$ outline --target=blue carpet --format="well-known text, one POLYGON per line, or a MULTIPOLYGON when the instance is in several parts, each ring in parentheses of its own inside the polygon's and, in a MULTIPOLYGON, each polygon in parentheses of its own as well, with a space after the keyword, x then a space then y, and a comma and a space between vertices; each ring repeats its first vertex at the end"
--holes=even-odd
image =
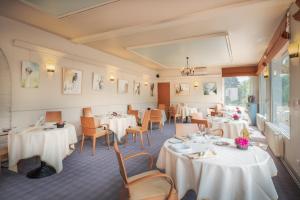
MULTIPOLYGON (((64 160, 63 164, 64 168, 61 173, 46 178, 34 180, 26 178, 25 173, 38 166, 40 162, 35 158, 26 160, 21 163, 22 166, 19 174, 11 172, 6 169, 2 169, 2 175, 0 175, 0 200, 56 200, 60 199, 69 200, 110 200, 119 199, 122 182, 115 154, 113 148, 108 149, 103 140, 97 140, 96 155, 92 157, 91 142, 87 139, 84 150, 81 154, 77 145, 76 151, 64 160)), ((279 170, 278 176, 273 179, 280 199, 299 199, 300 193, 285 170, 277 160, 275 160, 279 170)), ((173 125, 166 124, 162 133, 158 130, 154 130, 150 136, 152 145, 149 147, 145 136, 145 146, 147 151, 155 157, 157 157, 160 149, 165 140, 173 136, 175 131, 173 125)), ((126 168, 129 176, 142 172, 147 170, 147 158, 140 157, 126 162, 126 168)), ((125 155, 140 151, 140 142, 133 143, 130 137, 130 143, 125 149, 121 144, 120 149, 125 155)), ((185 195, 184 200, 192 200, 196 199, 195 193, 191 191, 185 195)))

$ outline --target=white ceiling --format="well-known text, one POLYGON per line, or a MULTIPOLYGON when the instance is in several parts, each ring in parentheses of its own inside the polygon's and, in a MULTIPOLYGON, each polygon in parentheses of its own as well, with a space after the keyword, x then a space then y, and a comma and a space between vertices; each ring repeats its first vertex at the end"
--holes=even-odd
POLYGON ((181 40, 177 40, 164 43, 150 45, 138 47, 129 47, 128 49, 137 54, 145 58, 157 63, 163 67, 168 68, 178 68, 186 66, 186 57, 189 56, 189 62, 190 66, 217 66, 227 64, 231 64, 231 49, 230 44, 227 33, 219 33, 217 34, 207 35, 198 37, 181 40))
MULTIPOLYGON (((196 65, 219 66, 231 66, 255 64, 259 61, 272 35, 287 9, 294 0, 216 0, 212 1, 204 0, 191 0, 187 1, 173 0, 156 1, 152 0, 122 0, 103 5, 101 0, 89 0, 84 4, 74 3, 70 4, 70 0, 42 0, 44 8, 36 8, 17 0, 1 0, 0 15, 27 23, 71 40, 151 68, 158 69, 171 68, 181 66, 185 63, 185 57, 190 55, 192 64, 196 65), (205 38, 202 37, 216 33, 228 33, 227 41, 223 37, 205 38), (53 14, 49 14, 53 6, 58 7, 53 14), (57 16, 66 15, 65 17, 58 19, 57 16), (72 5, 71 11, 67 5, 72 5), (231 49, 232 56, 227 48, 231 49), (93 7, 98 4, 102 6, 93 7)), ((26 0, 32 2, 36 2, 39 0, 26 0)))

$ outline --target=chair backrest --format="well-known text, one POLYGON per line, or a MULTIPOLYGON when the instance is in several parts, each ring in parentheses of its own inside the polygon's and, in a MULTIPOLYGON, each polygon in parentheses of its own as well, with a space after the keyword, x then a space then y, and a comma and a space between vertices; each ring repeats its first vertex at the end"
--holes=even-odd
POLYGON ((91 107, 87 107, 83 108, 83 116, 86 117, 93 117, 91 107))
POLYGON ((128 184, 128 178, 124 162, 123 158, 118 146, 117 142, 114 143, 114 148, 117 158, 119 166, 120 173, 124 183, 127 184, 128 184))
POLYGON ((199 128, 197 124, 191 123, 177 123, 176 126, 176 136, 186 136, 191 133, 195 133, 195 132, 199 131, 199 128))
POLYGON ((150 119, 151 110, 146 110, 144 113, 143 119, 142 122, 142 131, 144 132, 148 131, 148 127, 150 119))
POLYGON ((203 125, 204 125, 205 128, 209 128, 209 124, 207 119, 193 119, 192 117, 191 122, 197 124, 198 126, 203 125))
POLYGON ((212 111, 211 114, 211 116, 219 116, 223 117, 223 113, 221 112, 216 112, 212 111))
POLYGON ((132 115, 135 117, 137 124, 139 119, 138 116, 138 111, 136 110, 128 110, 127 113, 128 115, 132 115))
POLYGON ((163 110, 167 109, 166 108, 165 104, 159 104, 158 107, 158 109, 163 110))
POLYGON ((97 128, 94 117, 81 117, 81 119, 82 133, 85 135, 92 135, 96 134, 96 128, 97 128))
POLYGON ((150 117, 150 121, 157 121, 155 122, 159 121, 159 123, 162 119, 162 113, 160 112, 163 112, 159 109, 153 109, 152 111, 151 109, 150 117))
POLYGON ((175 116, 173 115, 177 114, 177 108, 174 106, 170 106, 169 111, 171 116, 175 116))
POLYGON ((221 103, 217 103, 216 106, 215 110, 216 108, 216 112, 221 112, 223 109, 223 104, 221 103))
POLYGON ((127 106, 127 111, 130 110, 132 110, 132 105, 130 104, 128 105, 127 106))
POLYGON ((61 111, 47 111, 46 114, 45 118, 45 122, 60 122, 62 119, 62 115, 61 111))

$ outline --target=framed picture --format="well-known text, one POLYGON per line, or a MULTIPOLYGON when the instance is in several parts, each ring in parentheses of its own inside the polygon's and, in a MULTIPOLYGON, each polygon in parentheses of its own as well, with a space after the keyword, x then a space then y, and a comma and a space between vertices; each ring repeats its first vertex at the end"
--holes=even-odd
POLYGON ((127 80, 118 80, 118 84, 117 89, 119 94, 124 94, 128 93, 129 84, 127 80))
POLYGON ((138 82, 134 81, 134 95, 140 95, 140 92, 141 86, 140 82, 138 82))
POLYGON ((64 68, 63 69, 63 94, 81 94, 82 74, 82 71, 76 69, 64 68))
POLYGON ((101 91, 103 88, 104 79, 102 75, 98 73, 95 73, 94 71, 93 76, 93 80, 92 89, 96 91, 101 91))
POLYGON ((189 84, 185 83, 177 83, 179 84, 175 84, 175 94, 177 95, 184 96, 188 96, 189 94, 189 89, 190 91, 189 84))
POLYGON ((203 84, 203 91, 204 95, 217 95, 217 86, 216 82, 207 82, 203 84))
POLYGON ((34 62, 28 61, 22 61, 21 68, 21 86, 24 88, 38 88, 39 86, 40 72, 40 68, 39 64, 34 62))
POLYGON ((156 84, 152 83, 150 85, 150 96, 154 96, 154 93, 155 85, 156 84))

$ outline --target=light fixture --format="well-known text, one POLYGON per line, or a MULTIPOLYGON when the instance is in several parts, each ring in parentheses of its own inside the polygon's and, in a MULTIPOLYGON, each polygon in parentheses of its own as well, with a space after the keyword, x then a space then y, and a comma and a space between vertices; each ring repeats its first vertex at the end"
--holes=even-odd
POLYGON ((193 85, 196 89, 199 85, 199 82, 198 81, 194 81, 193 85))
POLYGON ((268 79, 269 77, 269 67, 267 64, 264 68, 263 75, 265 79, 268 79))
POLYGON ((299 57, 299 44, 297 43, 290 43, 288 48, 289 56, 290 58, 294 58, 299 57))
POLYGON ((109 80, 112 82, 116 81, 115 80, 115 77, 114 76, 110 76, 109 80))
POLYGON ((181 71, 181 75, 184 76, 193 76, 194 74, 194 68, 189 66, 189 57, 186 57, 186 61, 187 59, 186 63, 186 67, 184 67, 181 71))
POLYGON ((55 71, 55 65, 53 64, 46 64, 46 69, 48 73, 54 73, 55 71))
POLYGON ((148 86, 148 82, 144 82, 144 85, 147 86, 148 86))

